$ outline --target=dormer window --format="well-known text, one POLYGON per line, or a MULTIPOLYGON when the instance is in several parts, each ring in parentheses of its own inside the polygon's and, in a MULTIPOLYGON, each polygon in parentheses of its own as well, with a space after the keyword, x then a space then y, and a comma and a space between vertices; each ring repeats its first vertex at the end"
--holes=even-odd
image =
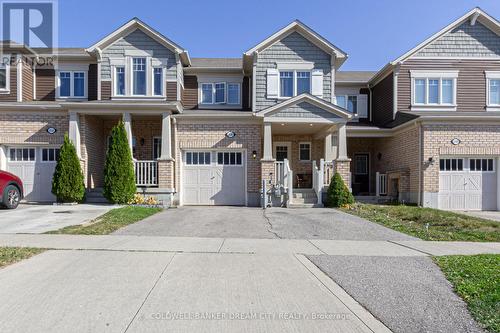
POLYGON ((411 71, 412 87, 412 111, 439 110, 452 111, 456 110, 456 95, 458 71, 451 72, 421 71, 411 71))

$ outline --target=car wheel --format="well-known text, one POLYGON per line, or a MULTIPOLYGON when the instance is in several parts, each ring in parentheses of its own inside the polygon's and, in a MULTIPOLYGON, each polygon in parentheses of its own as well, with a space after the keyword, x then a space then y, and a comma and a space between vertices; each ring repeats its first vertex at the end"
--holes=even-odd
POLYGON ((20 194, 19 190, 16 186, 10 185, 5 188, 3 196, 3 203, 7 209, 15 209, 19 205, 20 199, 20 194))

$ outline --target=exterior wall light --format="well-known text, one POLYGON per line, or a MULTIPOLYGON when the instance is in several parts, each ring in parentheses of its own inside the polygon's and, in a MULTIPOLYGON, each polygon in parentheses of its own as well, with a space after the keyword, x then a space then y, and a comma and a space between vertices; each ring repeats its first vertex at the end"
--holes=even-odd
POLYGON ((255 159, 257 158, 257 152, 255 149, 252 153, 252 158, 255 159))

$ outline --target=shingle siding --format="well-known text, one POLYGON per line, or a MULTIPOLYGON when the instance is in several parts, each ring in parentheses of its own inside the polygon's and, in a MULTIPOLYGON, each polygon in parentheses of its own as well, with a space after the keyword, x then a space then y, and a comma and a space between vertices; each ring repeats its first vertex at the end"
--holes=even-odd
POLYGON ((306 102, 302 102, 274 113, 270 115, 271 118, 275 117, 292 118, 309 118, 328 119, 339 118, 338 116, 322 109, 316 106, 306 102))
POLYGON ((500 37, 478 21, 473 26, 467 21, 439 38, 417 53, 416 56, 435 57, 491 57, 500 55, 500 37))
POLYGON ((177 70, 175 54, 170 50, 154 40, 138 29, 128 35, 115 41, 114 43, 103 50, 103 59, 101 67, 101 78, 104 80, 111 80, 111 66, 108 58, 121 58, 125 57, 125 50, 135 50, 152 51, 152 57, 159 59, 168 59, 167 64, 167 71, 166 73, 167 79, 176 79, 177 75, 177 70))
POLYGON ((279 101, 275 99, 267 99, 266 95, 267 85, 267 68, 276 68, 276 62, 310 62, 314 63, 314 68, 323 70, 324 77, 323 84, 323 98, 330 102, 331 100, 331 56, 313 44, 297 32, 294 32, 266 49, 259 54, 257 60, 256 87, 256 110, 258 111, 273 105, 279 101))

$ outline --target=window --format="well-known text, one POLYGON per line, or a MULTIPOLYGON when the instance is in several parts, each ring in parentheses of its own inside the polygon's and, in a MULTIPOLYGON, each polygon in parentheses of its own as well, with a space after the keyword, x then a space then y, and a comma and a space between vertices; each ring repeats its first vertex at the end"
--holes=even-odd
POLYGON ((35 161, 35 148, 11 148, 10 151, 9 156, 9 160, 12 161, 35 161))
POLYGON ((58 98, 82 98, 86 97, 86 76, 87 76, 85 71, 60 71, 58 75, 59 79, 58 98))
POLYGON ((153 86, 153 91, 154 95, 158 96, 162 96, 163 94, 163 70, 160 66, 159 68, 154 68, 153 71, 153 81, 154 79, 153 86))
POLYGON ((189 165, 210 165, 211 163, 211 153, 209 152, 186 152, 186 164, 189 165))
POLYGON ((58 158, 59 158, 60 150, 59 148, 43 148, 42 151, 42 161, 45 162, 57 162, 58 158))
POLYGON ((470 171, 494 171, 493 160, 494 159, 470 159, 469 163, 469 167, 470 171))
POLYGON ((446 159, 440 159, 440 171, 463 171, 464 163, 463 164, 464 159, 453 159, 450 158, 446 159))
POLYGON ((310 93, 311 89, 311 73, 309 72, 297 72, 297 93, 295 94, 299 95, 303 93, 310 93))
POLYGON ((435 108, 455 110, 456 98, 456 84, 458 76, 458 71, 441 72, 435 71, 411 71, 412 85, 412 106, 416 106, 414 110, 420 111, 419 106, 422 110, 435 108))
POLYGON ((132 79, 133 77, 133 95, 146 95, 146 58, 133 58, 132 62, 133 64, 132 79))
POLYGON ((71 72, 60 72, 60 97, 70 97, 71 95, 71 72))
POLYGON ((336 104, 341 107, 342 107, 352 113, 355 114, 357 113, 357 95, 339 95, 337 96, 336 97, 336 104))
POLYGON ((115 94, 118 95, 125 95, 125 67, 116 67, 115 70, 115 94))
POLYGON ((74 76, 73 80, 74 84, 74 96, 77 97, 83 97, 85 94, 85 73, 83 72, 74 72, 74 76))
POLYGON ((239 105, 241 102, 241 83, 219 82, 216 83, 201 83, 201 104, 216 104, 239 105))
POLYGON ((489 105, 500 105, 500 79, 490 79, 489 82, 489 105))
POLYGON ((232 83, 228 83, 227 86, 227 103, 230 104, 240 104, 240 84, 232 83))
POLYGON ((220 165, 242 165, 242 153, 240 152, 218 152, 217 155, 217 164, 220 165))
POLYGON ((160 158, 161 156, 161 139, 160 137, 157 137, 153 138, 153 159, 155 160, 160 158))
MULTIPOLYGON (((0 63, 0 91, 4 91, 4 92, 9 90, 9 64, 7 63, 0 63)), ((10 59, 10 58, 11 57, 7 58, 10 59)))
POLYGON ((355 171, 355 174, 360 175, 364 175, 368 174, 368 155, 364 154, 363 155, 359 154, 361 155, 355 155, 355 163, 354 167, 355 171))
POLYGON ((213 85, 210 83, 203 83, 202 86, 202 104, 213 104, 213 85))
POLYGON ((276 146, 276 160, 279 161, 284 161, 284 159, 288 159, 288 146, 276 146))
POLYGON ((311 71, 279 71, 279 83, 280 87, 279 92, 279 97, 286 98, 291 97, 305 93, 311 93, 311 71))
POLYGON ((299 143, 299 157, 300 161, 309 161, 311 158, 311 144, 309 143, 299 143))
POLYGON ((225 103, 225 96, 226 84, 224 83, 216 83, 215 86, 215 102, 216 104, 220 104, 225 103))

